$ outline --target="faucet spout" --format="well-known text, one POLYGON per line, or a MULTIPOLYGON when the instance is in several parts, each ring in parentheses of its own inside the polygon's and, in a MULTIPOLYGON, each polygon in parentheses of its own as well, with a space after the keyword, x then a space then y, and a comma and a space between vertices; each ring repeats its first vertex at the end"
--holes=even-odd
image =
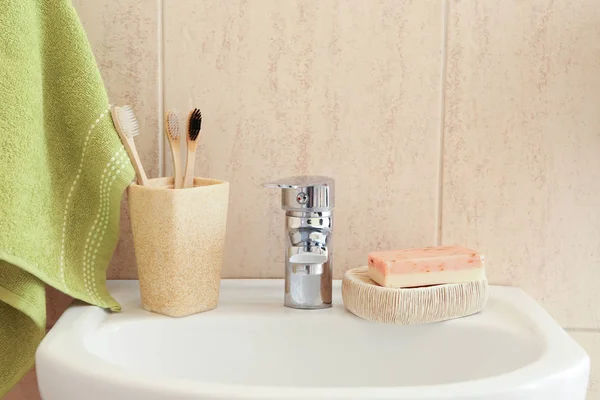
POLYGON ((311 309, 326 308, 331 306, 331 270, 332 266, 331 259, 331 239, 332 217, 331 212, 286 212, 288 245, 286 251, 286 288, 284 305, 294 308, 311 309))
POLYGON ((289 262, 296 264, 322 264, 328 261, 328 252, 327 248, 313 247, 307 250, 304 248, 293 247, 290 250, 289 262))
POLYGON ((288 232, 289 244, 287 252, 287 261, 291 263, 304 264, 322 264, 328 261, 329 257, 329 252, 328 243, 331 232, 329 218, 327 221, 327 227, 321 226, 311 226, 314 220, 321 221, 321 225, 323 225, 324 218, 317 219, 305 216, 288 216, 288 232), (293 225, 304 225, 298 228, 293 225))

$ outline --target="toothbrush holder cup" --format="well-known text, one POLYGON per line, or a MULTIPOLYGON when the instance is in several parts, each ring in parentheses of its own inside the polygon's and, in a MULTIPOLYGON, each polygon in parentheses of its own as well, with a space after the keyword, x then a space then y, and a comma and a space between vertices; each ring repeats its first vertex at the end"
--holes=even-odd
POLYGON ((173 317, 185 316, 210 310, 216 308, 218 301, 226 230, 229 190, 229 184, 222 181, 196 177, 192 188, 180 189, 173 189, 173 177, 150 179, 148 187, 132 183, 128 189, 129 206, 142 303, 146 310, 173 317))

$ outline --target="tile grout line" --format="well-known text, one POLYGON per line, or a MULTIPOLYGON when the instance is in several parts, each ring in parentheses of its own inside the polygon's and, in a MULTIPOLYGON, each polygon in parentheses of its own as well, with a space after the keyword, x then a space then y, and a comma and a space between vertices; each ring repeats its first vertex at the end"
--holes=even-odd
POLYGON ((436 244, 441 246, 442 242, 443 192, 444 164, 445 126, 446 81, 447 67, 447 53, 448 31, 448 18, 449 0, 443 0, 442 18, 443 26, 441 42, 442 40, 440 81, 440 125, 439 132, 440 136, 439 141, 438 174, 438 178, 436 220, 436 244))
POLYGON ((158 14, 157 23, 157 50, 158 54, 157 73, 157 86, 158 92, 157 94, 158 106, 158 177, 162 177, 165 172, 165 160, 164 151, 165 147, 164 138, 164 19, 164 0, 158 0, 158 5, 157 10, 158 14))

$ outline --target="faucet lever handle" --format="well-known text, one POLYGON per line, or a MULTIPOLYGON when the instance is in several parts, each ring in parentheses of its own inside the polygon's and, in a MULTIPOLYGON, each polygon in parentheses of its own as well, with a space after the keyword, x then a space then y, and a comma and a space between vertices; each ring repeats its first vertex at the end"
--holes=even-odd
POLYGON ((328 211, 334 208, 334 179, 329 177, 321 176, 312 176, 295 176, 286 178, 263 184, 264 187, 271 188, 278 188, 282 189, 282 208, 287 211, 300 211, 307 212, 328 211))

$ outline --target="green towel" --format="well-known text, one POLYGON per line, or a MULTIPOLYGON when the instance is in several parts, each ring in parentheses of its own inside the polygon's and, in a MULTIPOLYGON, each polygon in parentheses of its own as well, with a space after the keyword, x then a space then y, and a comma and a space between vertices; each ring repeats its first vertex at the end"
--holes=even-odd
POLYGON ((106 270, 117 241, 120 204, 123 191, 133 178, 134 172, 112 123, 107 95, 87 39, 70 0, 3 0, 0 9, 0 100, 0 313, 0 398, 22 377, 33 364, 35 350, 45 332, 45 286, 50 285, 76 298, 118 312, 119 306, 106 290, 106 270))

